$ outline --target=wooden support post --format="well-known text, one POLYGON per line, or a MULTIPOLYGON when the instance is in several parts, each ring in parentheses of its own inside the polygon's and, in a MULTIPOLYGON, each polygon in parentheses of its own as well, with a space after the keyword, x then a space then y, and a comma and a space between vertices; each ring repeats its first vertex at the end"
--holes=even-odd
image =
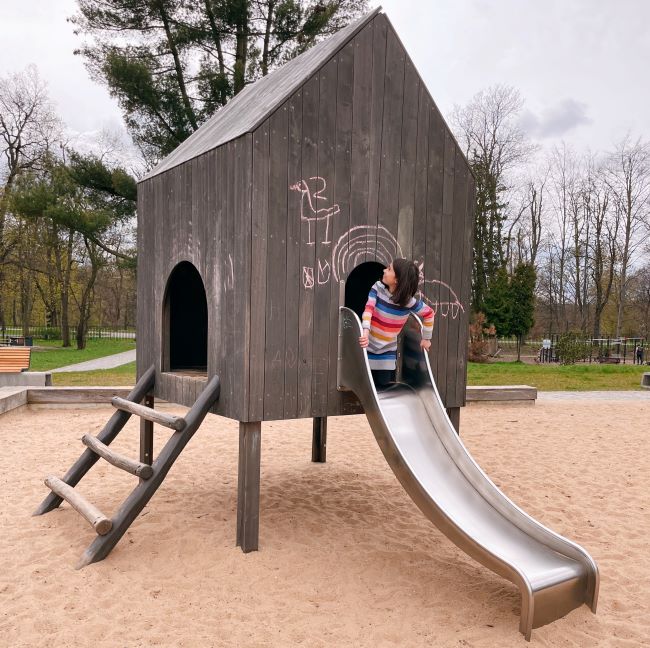
POLYGON ((246 553, 257 550, 259 537, 260 465, 261 443, 261 422, 240 422, 239 433, 238 501, 237 506, 237 535, 236 544, 246 553))
MULTIPOLYGON (((140 424, 140 462, 147 465, 152 465, 153 461, 153 421, 144 419, 141 419, 140 424)), ((151 393, 144 396, 143 405, 150 408, 154 408, 154 397, 151 393)))
POLYGON ((327 430, 327 417, 313 417, 313 424, 312 449, 312 462, 326 463, 327 430))
POLYGON ((447 413, 458 435, 460 434, 460 429, 459 431, 460 423, 460 407, 453 407, 451 408, 447 408, 447 413))

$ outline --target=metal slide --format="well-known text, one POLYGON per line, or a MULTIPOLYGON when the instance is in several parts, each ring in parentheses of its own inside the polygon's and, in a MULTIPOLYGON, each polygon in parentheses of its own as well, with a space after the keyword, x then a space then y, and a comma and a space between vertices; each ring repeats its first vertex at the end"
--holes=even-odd
POLYGON ((360 400, 377 441, 389 465, 408 494, 430 521, 461 549, 483 565, 515 584, 521 592, 520 632, 530 641, 532 629, 556 620, 584 603, 595 613, 599 586, 599 575, 596 563, 583 548, 548 529, 529 516, 504 495, 476 464, 456 433, 447 415, 433 379, 427 354, 420 349, 421 322, 412 314, 402 333, 396 384, 378 393, 372 381, 366 351, 357 343, 361 332, 361 321, 352 310, 341 306, 339 322, 338 384, 340 389, 353 391, 360 400))

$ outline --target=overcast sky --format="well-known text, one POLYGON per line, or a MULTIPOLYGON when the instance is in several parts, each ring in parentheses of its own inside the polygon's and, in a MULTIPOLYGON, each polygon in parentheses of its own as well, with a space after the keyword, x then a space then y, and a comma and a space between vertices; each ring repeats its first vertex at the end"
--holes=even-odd
MULTIPOLYGON (((381 3, 444 116, 448 119, 455 104, 464 104, 478 91, 498 82, 518 88, 526 102, 523 124, 532 137, 547 147, 563 140, 578 149, 605 150, 628 133, 650 141, 650 0, 386 0, 381 3)), ((3 0, 0 28, 0 75, 15 72, 34 62, 47 84, 60 116, 73 132, 85 134, 121 127, 121 112, 104 87, 93 82, 73 50, 81 44, 66 20, 75 10, 75 0, 3 0)))

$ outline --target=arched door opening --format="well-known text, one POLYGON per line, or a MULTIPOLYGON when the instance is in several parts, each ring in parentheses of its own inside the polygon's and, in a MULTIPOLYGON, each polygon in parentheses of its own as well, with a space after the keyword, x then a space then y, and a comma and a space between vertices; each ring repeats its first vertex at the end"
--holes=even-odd
POLYGON ((208 318, 206 294, 200 274, 192 264, 184 261, 178 264, 171 273, 166 288, 163 309, 163 371, 207 374, 207 352, 208 318))
POLYGON ((345 286, 345 306, 355 311, 361 319, 369 292, 374 283, 382 278, 385 267, 383 264, 372 261, 363 263, 354 268, 348 276, 345 286))

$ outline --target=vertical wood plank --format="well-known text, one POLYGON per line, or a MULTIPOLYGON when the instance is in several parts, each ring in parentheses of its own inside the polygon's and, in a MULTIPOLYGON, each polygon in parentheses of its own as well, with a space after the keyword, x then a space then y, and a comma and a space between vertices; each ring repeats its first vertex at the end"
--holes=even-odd
POLYGON ((261 420, 264 416, 264 383, 265 375, 264 368, 265 358, 267 267, 267 234, 269 171, 269 125, 267 120, 253 134, 253 177, 252 210, 252 250, 253 262, 251 278, 251 325, 253 332, 251 339, 250 370, 250 402, 248 418, 252 420, 261 420))
MULTIPOLYGON (((315 235, 312 230, 312 224, 303 220, 301 226, 301 267, 303 287, 300 294, 299 317, 299 354, 298 377, 298 417, 307 417, 311 415, 312 409, 311 396, 312 392, 314 303, 314 276, 316 263, 315 250, 315 235)), ((318 135, 319 77, 315 75, 303 85, 302 172, 302 181, 309 183, 311 178, 318 178, 318 151, 317 147, 318 135)), ((305 214, 310 213, 305 205, 305 214)))
MULTIPOLYGON (((298 417, 298 403, 299 307, 303 287, 300 262, 301 240, 300 199, 296 191, 290 191, 287 196, 286 255, 286 298, 285 329, 285 361, 284 396, 284 419, 290 419, 298 417)), ((299 183, 302 179, 302 90, 298 90, 288 101, 288 146, 287 171, 288 183, 292 185, 299 183)))
POLYGON ((314 298, 312 388, 312 405, 311 410, 313 416, 325 416, 327 412, 329 358, 330 299, 331 291, 330 284, 333 229, 340 215, 337 211, 334 193, 335 182, 336 116, 338 59, 335 55, 320 71, 319 76, 318 156, 319 198, 325 198, 316 202, 316 208, 331 210, 331 217, 316 219, 315 228, 315 243, 316 261, 314 267, 314 298))
POLYGON ((235 207, 234 190, 236 165, 234 164, 235 156, 235 147, 234 142, 230 142, 223 147, 225 155, 224 166, 226 177, 226 216, 225 220, 226 228, 225 240, 229 267, 226 282, 226 312, 232 316, 226 318, 225 336, 228 372, 229 378, 225 393, 230 418, 238 418, 238 409, 235 397, 236 390, 235 385, 236 380, 235 365, 235 332, 239 323, 235 321, 235 293, 236 281, 235 277, 238 269, 235 248, 235 222, 234 215, 235 207))
POLYGON ((400 166, 398 212, 397 239, 405 259, 413 259, 413 243, 415 188, 418 134, 419 84, 419 78, 415 69, 409 58, 405 54, 405 68, 400 166))
POLYGON ((235 317, 234 338, 234 358, 236 406, 238 420, 247 420, 249 411, 250 381, 251 301, 251 247, 252 243, 251 228, 252 139, 252 134, 246 134, 234 141, 235 162, 233 228, 235 259, 234 312, 235 317))
POLYGON ((223 146, 212 152, 212 170, 210 178, 213 188, 214 199, 211 204, 212 238, 215 248, 215 255, 213 261, 215 283, 214 290, 219 307, 218 312, 214 312, 216 324, 214 331, 214 352, 216 360, 215 372, 220 376, 222 393, 216 408, 218 413, 224 416, 228 415, 228 402, 226 396, 225 386, 229 379, 227 362, 228 350, 226 344, 226 332, 228 316, 226 309, 226 300, 227 284, 230 274, 229 262, 226 248, 225 237, 226 230, 225 169, 223 162, 223 146))
MULTIPOLYGON (((389 91, 385 86, 394 80, 394 76, 387 79, 387 43, 388 21, 384 15, 380 14, 373 20, 372 86, 372 95, 370 109, 370 159, 368 205, 368 225, 372 228, 376 228, 379 222, 380 185, 384 160, 383 146, 384 142, 384 132, 383 127, 385 120, 385 93, 389 91)), ((367 261, 376 260, 376 244, 375 250, 371 250, 369 246, 366 256, 367 261)))
MULTIPOLYGON (((425 264, 426 258, 427 197, 428 147, 429 119, 430 109, 425 86, 421 84, 419 88, 416 159, 414 178, 414 203, 412 257, 419 264, 425 264)), ((422 283, 419 287, 424 294, 425 287, 422 283)))
POLYGON ((439 361, 439 351, 441 331, 440 326, 442 315, 439 308, 440 290, 439 281, 441 277, 441 250, 444 161, 444 131, 442 127, 442 119, 437 110, 431 104, 429 111, 428 147, 429 153, 427 179, 427 208, 425 273, 425 295, 430 301, 436 313, 430 355, 432 371, 437 385, 440 380, 440 375, 443 369, 439 361))
MULTIPOLYGON (((459 367, 457 379, 458 383, 457 390, 459 405, 464 406, 466 402, 467 380, 467 364, 469 331, 471 286, 473 237, 475 198, 475 184, 471 173, 467 169, 466 178, 466 208, 464 216, 463 243, 463 271, 461 291, 459 297, 464 309, 460 314, 461 321, 460 326, 461 336, 459 348, 459 367)), ((467 163, 463 159, 463 164, 467 163)))
POLYGON ((443 285, 441 289, 441 303, 439 307, 440 318, 438 328, 440 333, 438 350, 439 358, 439 373, 438 387, 443 401, 447 407, 448 391, 448 382, 451 383, 450 370, 448 361, 449 327, 451 316, 448 302, 448 290, 444 289, 451 284, 452 239, 454 194, 454 178, 456 143, 450 133, 445 131, 444 166, 442 225, 441 238, 441 281, 443 285))
POLYGON ((329 346, 328 400, 326 411, 328 415, 337 415, 340 410, 341 393, 337 389, 338 337, 338 311, 340 287, 336 278, 334 252, 340 239, 347 240, 350 220, 351 184, 351 158, 353 107, 353 81, 355 44, 353 40, 339 52, 338 60, 336 102, 336 146, 335 151, 333 193, 335 202, 338 206, 339 213, 332 222, 332 249, 328 260, 330 264, 329 279, 330 297, 329 320, 329 346))
POLYGON ((259 512, 260 490, 261 422, 240 422, 239 439, 238 493, 237 512, 237 530, 236 545, 241 547, 242 551, 246 553, 257 550, 259 545, 259 512))
MULTIPOLYGON (((288 144, 287 140, 288 124, 288 104, 285 103, 269 117, 269 146, 267 244, 266 275, 270 278, 286 277, 286 251, 288 176, 288 144)), ((287 305, 284 281, 272 280, 267 284, 265 317, 266 323, 264 374, 264 420, 283 419, 284 403, 285 321, 287 305)))
MULTIPOLYGON (((462 154, 456 145, 455 151, 452 223, 450 275, 450 286, 456 294, 460 295, 462 291, 462 284, 464 256, 463 252, 467 191, 467 168, 462 154)), ((452 304, 449 308, 447 317, 448 325, 448 344, 447 348, 449 373, 447 385, 447 395, 448 407, 458 407, 462 399, 462 395, 458 392, 459 386, 458 376, 463 367, 464 351, 461 347, 466 340, 466 331, 462 330, 463 319, 461 310, 452 304)))
MULTIPOLYGON (((405 53, 393 29, 389 26, 386 42, 386 64, 382 134, 381 162, 378 213, 378 225, 384 227, 393 237, 397 238, 402 131, 404 92, 405 53)), ((383 264, 391 262, 386 257, 376 255, 375 258, 383 264)))

